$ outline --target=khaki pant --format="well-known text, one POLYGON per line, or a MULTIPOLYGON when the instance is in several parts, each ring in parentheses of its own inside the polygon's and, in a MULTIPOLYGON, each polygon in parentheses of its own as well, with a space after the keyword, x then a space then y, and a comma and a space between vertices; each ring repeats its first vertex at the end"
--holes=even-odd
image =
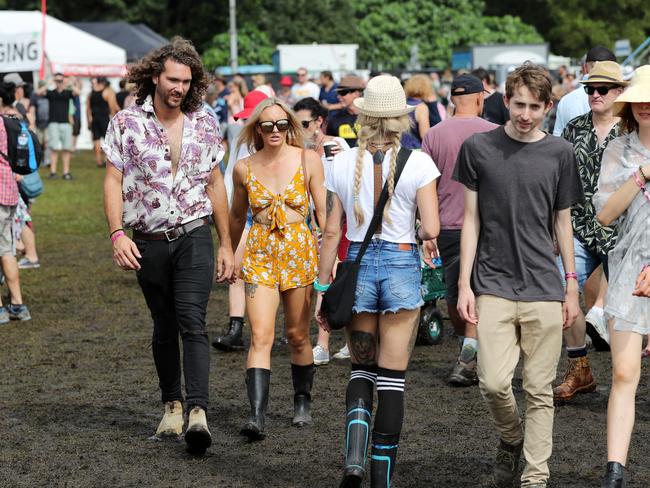
POLYGON ((519 302, 488 295, 477 297, 477 311, 479 318, 477 330, 479 343, 478 360, 479 387, 490 411, 503 441, 514 445, 524 440, 523 451, 527 464, 521 477, 522 487, 533 483, 546 482, 549 476, 548 461, 552 451, 552 437, 554 410, 552 384, 556 376, 556 369, 561 351, 563 315, 561 302, 519 302), (524 433, 511 383, 521 353, 523 357, 523 387, 526 393, 526 428, 524 433))

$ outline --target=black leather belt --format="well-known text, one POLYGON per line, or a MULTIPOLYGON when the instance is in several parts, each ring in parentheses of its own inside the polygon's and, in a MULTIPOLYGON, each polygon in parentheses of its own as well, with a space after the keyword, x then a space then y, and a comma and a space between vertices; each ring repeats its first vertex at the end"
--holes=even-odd
POLYGON ((209 225, 209 221, 208 218, 204 217, 189 222, 180 226, 160 232, 151 233, 147 233, 135 230, 133 232, 133 239, 146 240, 166 240, 170 242, 174 241, 187 234, 193 230, 204 225, 209 225))

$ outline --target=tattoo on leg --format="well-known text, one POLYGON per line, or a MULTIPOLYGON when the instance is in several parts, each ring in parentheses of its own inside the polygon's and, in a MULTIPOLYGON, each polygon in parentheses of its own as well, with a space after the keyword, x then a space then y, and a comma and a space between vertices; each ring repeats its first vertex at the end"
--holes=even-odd
POLYGON ((327 190, 326 197, 326 215, 328 216, 330 215, 333 208, 334 200, 334 194, 331 190, 327 190))
POLYGON ((376 364, 376 341, 375 336, 369 333, 361 331, 353 331, 350 335, 350 348, 352 356, 362 365, 371 365, 376 364))
POLYGON ((245 291, 246 295, 250 298, 254 298, 255 293, 258 287, 258 285, 253 283, 245 283, 245 291))

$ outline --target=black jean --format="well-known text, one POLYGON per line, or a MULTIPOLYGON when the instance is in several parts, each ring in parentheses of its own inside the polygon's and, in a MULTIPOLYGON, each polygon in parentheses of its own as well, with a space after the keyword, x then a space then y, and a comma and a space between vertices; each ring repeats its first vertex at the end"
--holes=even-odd
POLYGON ((182 401, 180 352, 178 337, 180 332, 183 345, 183 366, 187 404, 189 408, 197 406, 207 409, 210 352, 205 323, 206 310, 213 280, 215 262, 213 243, 209 226, 202 226, 173 242, 135 240, 142 257, 137 277, 153 319, 152 349, 163 402, 178 400, 182 401))

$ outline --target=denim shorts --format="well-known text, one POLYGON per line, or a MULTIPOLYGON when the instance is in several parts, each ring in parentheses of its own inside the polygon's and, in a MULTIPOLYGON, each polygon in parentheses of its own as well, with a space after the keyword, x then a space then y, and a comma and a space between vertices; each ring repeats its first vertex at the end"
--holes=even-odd
MULTIPOLYGON (((403 310, 414 310, 420 308, 424 303, 420 292, 421 277, 420 258, 415 244, 397 244, 374 238, 370 243, 362 259, 360 266, 355 296, 354 313, 393 313, 403 310)), ((361 246, 361 242, 352 242, 349 247, 346 260, 350 261, 355 259, 361 246)))
MULTIPOLYGON (((579 289, 582 293, 585 284, 587 280, 597 267, 602 263, 606 279, 608 277, 608 259, 606 255, 592 253, 580 240, 574 237, 573 240, 576 271, 578 278, 579 289)), ((561 256, 557 256, 556 261, 561 274, 563 285, 566 286, 565 278, 564 277, 565 273, 562 261, 561 256)))

